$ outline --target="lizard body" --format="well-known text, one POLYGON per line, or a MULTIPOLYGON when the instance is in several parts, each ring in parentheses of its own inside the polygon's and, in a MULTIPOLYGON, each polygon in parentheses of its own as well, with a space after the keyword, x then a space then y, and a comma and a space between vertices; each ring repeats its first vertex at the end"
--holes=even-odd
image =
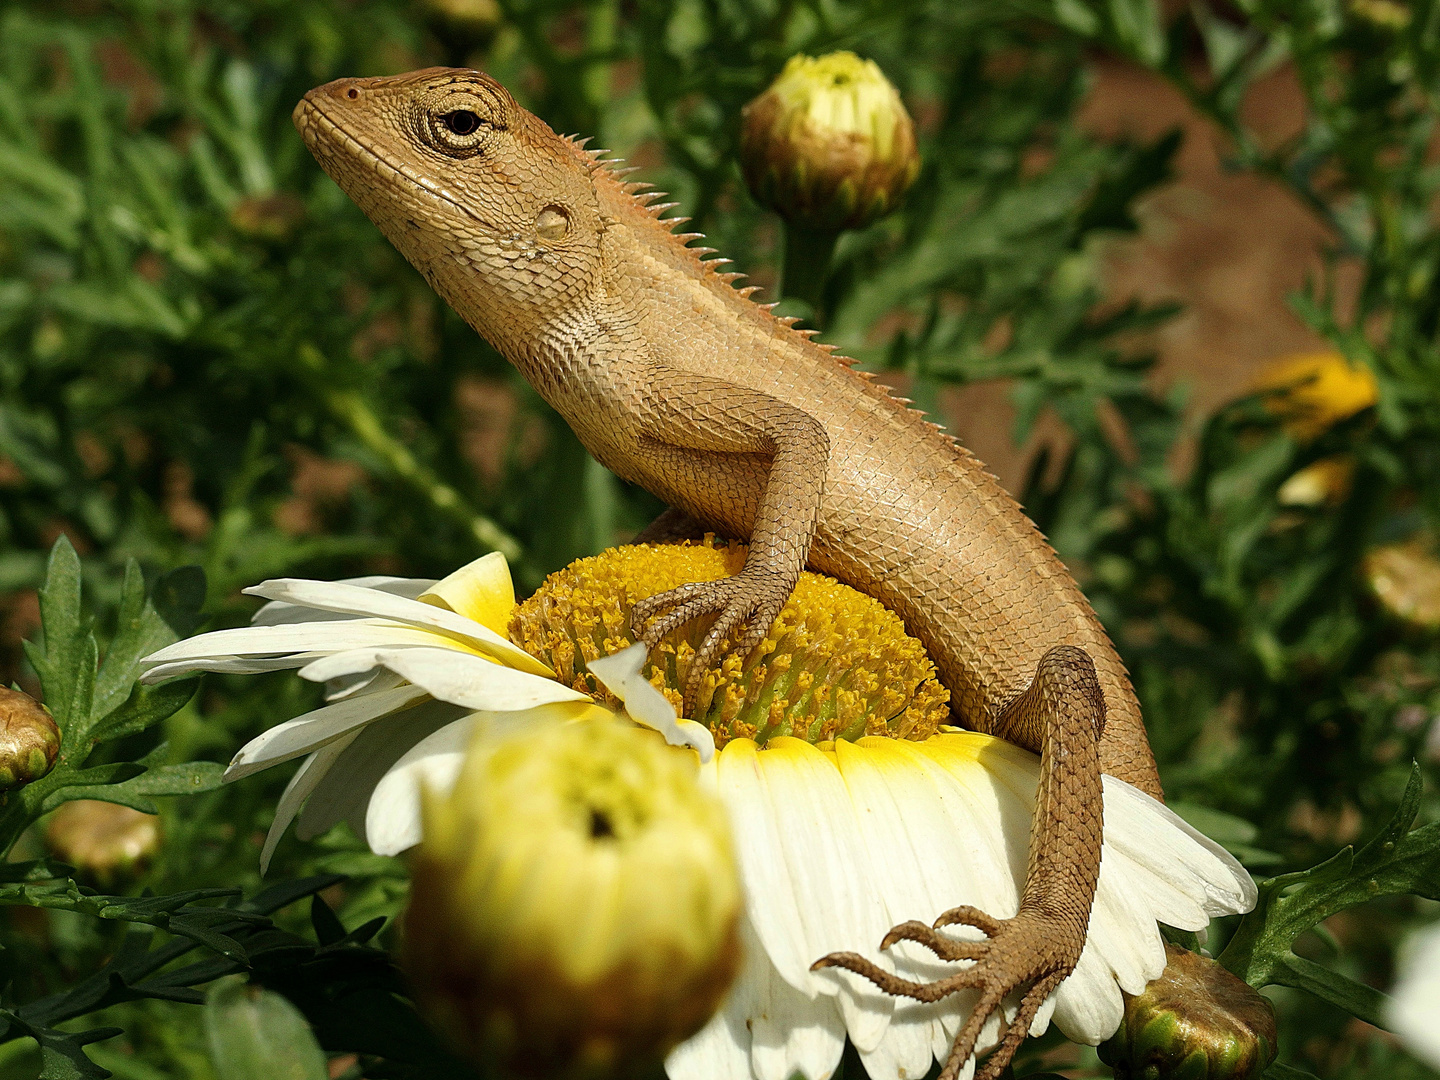
MULTIPOLYGON (((691 672, 698 676, 733 630, 745 652, 767 631, 807 563, 885 602, 927 647, 963 725, 1009 739, 1043 755, 1025 894, 1017 917, 1002 922, 963 908, 941 918, 982 927, 990 941, 961 950, 978 963, 937 984, 903 984, 850 953, 821 960, 857 971, 893 992, 931 998, 969 987, 983 993, 941 1076, 954 1077, 971 1054, 980 1023, 1013 988, 1029 987, 1011 1033, 985 1066, 992 1075, 1004 1067, 1040 1002, 1073 967, 1085 938, 1099 864, 1102 770, 1162 797, 1135 695, 1117 654, 1070 574, 1017 504, 973 456, 864 375, 755 302, 697 248, 645 196, 573 140, 561 138, 480 72, 430 69, 392 78, 340 80, 312 91, 296 109, 296 123, 319 162, 458 312, 517 366, 600 462, 710 529, 751 541, 746 566, 734 578, 682 587, 636 605, 636 630, 650 645, 674 625, 703 614, 719 613, 691 672)), ((945 957, 956 945, 920 924, 901 924, 890 937, 915 939, 945 957)))

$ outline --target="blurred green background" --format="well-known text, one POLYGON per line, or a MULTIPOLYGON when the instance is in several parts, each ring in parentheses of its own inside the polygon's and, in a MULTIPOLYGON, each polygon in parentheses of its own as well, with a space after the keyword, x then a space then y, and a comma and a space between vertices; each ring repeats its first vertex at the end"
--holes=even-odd
MULTIPOLYGON (((1440 444, 1435 133, 1440 72, 1440 2, 1266 0, 1160 5, 1150 0, 595 0, 10 0, 0 8, 0 678, 39 692, 19 641, 35 636, 46 553, 63 534, 80 554, 88 607, 102 641, 114 630, 127 558, 152 582, 186 564, 204 568, 208 627, 238 624, 254 606, 237 589, 269 576, 440 575, 487 550, 506 550, 523 594, 565 563, 632 536, 661 506, 589 460, 564 424, 437 297, 309 158, 288 117, 305 90, 339 75, 392 73, 435 63, 483 67, 560 132, 586 134, 641 168, 754 283, 773 286, 783 257, 784 226, 749 198, 735 160, 740 111, 794 53, 849 48, 876 60, 903 94, 919 129, 924 169, 900 212, 841 239, 826 293, 825 335, 943 420, 951 386, 997 385, 1014 407, 1003 438, 1021 446, 1041 418, 1058 437, 1006 479, 1085 586, 1133 673, 1169 797, 1262 876, 1309 867, 1389 821, 1417 759, 1428 781, 1419 820, 1439 818, 1440 578, 1432 531, 1440 520, 1440 444), (1154 381, 1151 351, 1186 304, 1129 301, 1107 289, 1108 258, 1167 182, 1195 127, 1113 140, 1076 121, 1102 70, 1141 73, 1220 134, 1225 166, 1283 192, 1314 227, 1313 271, 1289 305, 1322 347, 1373 373, 1358 401, 1297 420, 1284 397, 1183 370, 1154 381), (1296 122, 1279 135, 1253 126, 1252 88, 1279 73, 1285 77, 1296 122), (1187 382, 1206 386, 1200 411, 1185 409, 1187 382)), ((204 795, 164 801, 159 855, 110 890, 258 887, 257 848, 286 777, 267 773, 204 795)), ((256 731, 313 706, 317 689, 283 676, 207 679, 198 697, 162 725, 107 750, 116 760, 224 761, 256 731)), ((120 926, 87 914, 0 907, 0 1007, 72 988, 116 951, 120 926)), ((1300 990, 1279 989, 1283 1061, 1323 1077, 1431 1076, 1380 1031, 1300 990)), ((89 1048, 103 1067, 136 1079, 215 1076, 194 1004, 150 1000, 106 1010, 125 1034, 89 1048)), ((1296 943, 1297 952, 1368 986, 1387 988, 1405 932, 1437 917, 1435 902, 1401 895, 1339 913, 1296 943)), ((396 910, 404 897, 403 867, 365 852, 342 828, 311 844, 282 841, 270 881, 329 871, 351 875, 325 894, 347 927, 396 910)), ((32 1042, 0 1043, 0 1077, 36 1075, 32 1042)), ((1050 1042, 1046 1063, 1103 1076, 1092 1053, 1050 1042)), ((332 1076, 390 1075, 369 1056, 332 1058, 332 1076)), ((1230 230, 1236 261, 1266 227, 1259 219, 1230 230)), ((1254 325, 1229 325, 1232 337, 1270 334, 1260 307, 1254 325)), ((34 858, 41 841, 32 831, 11 858, 34 858)))

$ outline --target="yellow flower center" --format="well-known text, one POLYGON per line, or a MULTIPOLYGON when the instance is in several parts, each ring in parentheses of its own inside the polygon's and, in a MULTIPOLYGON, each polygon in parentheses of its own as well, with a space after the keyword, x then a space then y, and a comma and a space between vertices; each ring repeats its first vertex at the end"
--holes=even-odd
MULTIPOLYGON (((875 735, 923 741, 948 721, 948 696, 921 644, 906 633, 900 619, 877 601, 829 577, 805 572, 770 633, 747 657, 726 653, 720 665, 705 672, 693 719, 708 725, 719 747, 731 738, 746 737, 762 743, 775 736, 793 736, 813 743, 875 735)), ((559 679, 606 702, 616 703, 586 668, 586 663, 631 645, 630 610, 637 601, 690 582, 715 580, 738 573, 745 560, 746 546, 708 540, 702 544, 625 546, 576 562, 549 577, 537 592, 517 608, 510 625, 510 639, 552 667, 559 679)), ((678 710, 696 648, 715 620, 713 616, 694 620, 663 638, 644 673, 678 710)))

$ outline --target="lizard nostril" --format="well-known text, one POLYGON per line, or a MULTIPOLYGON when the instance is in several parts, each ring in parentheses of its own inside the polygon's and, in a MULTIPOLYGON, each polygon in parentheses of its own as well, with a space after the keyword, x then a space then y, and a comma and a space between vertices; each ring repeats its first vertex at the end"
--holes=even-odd
POLYGON ((347 97, 352 100, 359 98, 359 93, 358 89, 352 87, 347 90, 347 97))

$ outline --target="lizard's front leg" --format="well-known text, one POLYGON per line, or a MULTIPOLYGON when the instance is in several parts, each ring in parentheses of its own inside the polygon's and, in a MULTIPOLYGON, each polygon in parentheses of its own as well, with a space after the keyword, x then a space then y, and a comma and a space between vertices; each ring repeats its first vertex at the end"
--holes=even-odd
POLYGON ((1101 852, 1103 791, 1098 747, 1105 719, 1104 698, 1090 656, 1082 649, 1065 645, 1048 651, 1041 660, 1031 685, 996 711, 992 734, 1041 753, 1041 770, 1031 831, 1027 875, 1018 914, 1002 921, 969 906, 944 912, 932 926, 910 921, 892 929, 880 946, 885 949, 901 940, 915 941, 945 960, 975 962, 951 976, 929 983, 917 983, 894 976, 855 953, 834 953, 816 962, 815 968, 840 966, 868 978, 886 992, 934 1002, 962 989, 976 989, 981 994, 969 1019, 958 1034, 939 1080, 954 1080, 971 1055, 986 1020, 1011 992, 1026 987, 1017 1015, 975 1079, 995 1078, 1001 1073, 1026 1035, 1041 1004, 1074 969, 1085 942, 1098 878, 1101 852), (987 934, 987 940, 961 942, 936 932, 945 925, 970 925, 987 934))
MULTIPOLYGON (((757 455, 770 461, 763 490, 756 505, 746 561, 739 574, 717 581, 691 583, 638 602, 631 615, 636 636, 652 649, 667 632, 699 616, 716 612, 719 616, 698 647, 685 686, 686 713, 691 712, 703 674, 718 662, 726 637, 738 631, 734 652, 747 654, 770 629, 798 581, 816 529, 829 459, 829 439, 820 422, 799 408, 752 389, 711 377, 653 364, 638 391, 641 447, 657 460, 682 473, 696 452, 757 455)), ((669 477, 669 482, 683 492, 687 485, 696 487, 696 504, 727 498, 726 491, 697 490, 711 481, 700 475, 669 477)), ((738 501, 746 496, 737 490, 727 496, 738 501)))

